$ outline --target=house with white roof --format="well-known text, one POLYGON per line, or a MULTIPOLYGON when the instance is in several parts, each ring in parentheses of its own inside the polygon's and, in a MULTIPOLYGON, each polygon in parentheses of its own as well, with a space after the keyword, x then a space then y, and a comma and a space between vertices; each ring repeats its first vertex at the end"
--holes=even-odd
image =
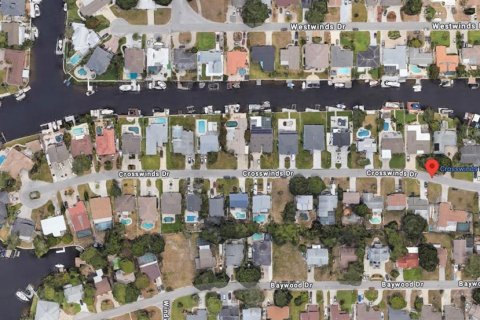
POLYGON ((267 221, 269 213, 271 209, 271 199, 270 195, 254 195, 252 198, 252 208, 253 220, 258 223, 263 223, 267 221))
POLYGON ((169 53, 170 52, 168 47, 155 47, 151 48, 147 48, 146 53, 146 58, 147 76, 152 76, 152 78, 157 78, 154 76, 158 76, 158 78, 163 79, 170 77, 171 73, 171 68, 169 67, 170 59, 169 53))
POLYGON ((80 23, 75 23, 75 21, 72 25, 73 32, 72 39, 73 49, 83 55, 86 55, 90 49, 94 48, 100 41, 100 38, 97 33, 92 30, 88 29, 84 24, 80 23))
POLYGON ((406 46, 398 46, 398 45, 394 48, 384 48, 382 51, 382 63, 384 66, 384 71, 385 75, 381 78, 388 80, 405 81, 409 74, 407 66, 407 50, 406 46))
POLYGON ((197 54, 197 59, 198 75, 199 79, 207 77, 211 78, 215 78, 222 77, 223 79, 224 69, 224 62, 223 51, 210 50, 212 51, 199 51, 197 54))
POLYGON ((49 235, 53 235, 55 237, 60 237, 64 235, 67 229, 64 217, 63 215, 59 215, 59 216, 52 217, 41 220, 41 223, 42 231, 45 236, 49 235))

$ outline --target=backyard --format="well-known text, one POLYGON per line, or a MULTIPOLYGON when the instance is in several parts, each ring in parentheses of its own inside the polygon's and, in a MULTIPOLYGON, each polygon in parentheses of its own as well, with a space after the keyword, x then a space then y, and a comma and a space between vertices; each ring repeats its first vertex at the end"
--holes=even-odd
POLYGON ((459 210, 464 210, 473 213, 478 213, 478 194, 474 192, 450 188, 448 192, 448 200, 452 205, 454 209, 459 210))

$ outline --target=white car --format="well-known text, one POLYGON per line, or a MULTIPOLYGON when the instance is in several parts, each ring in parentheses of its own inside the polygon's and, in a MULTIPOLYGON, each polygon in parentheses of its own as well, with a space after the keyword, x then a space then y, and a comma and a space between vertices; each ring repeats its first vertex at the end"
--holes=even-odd
POLYGON ((39 4, 34 4, 34 7, 35 17, 39 17, 41 14, 39 4))

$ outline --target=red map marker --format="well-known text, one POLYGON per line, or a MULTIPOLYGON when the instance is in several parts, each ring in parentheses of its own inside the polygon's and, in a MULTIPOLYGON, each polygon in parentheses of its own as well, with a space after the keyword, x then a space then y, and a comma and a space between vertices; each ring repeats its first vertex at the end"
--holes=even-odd
POLYGON ((429 158, 425 163, 425 168, 432 178, 439 169, 439 163, 436 159, 432 158, 429 158))

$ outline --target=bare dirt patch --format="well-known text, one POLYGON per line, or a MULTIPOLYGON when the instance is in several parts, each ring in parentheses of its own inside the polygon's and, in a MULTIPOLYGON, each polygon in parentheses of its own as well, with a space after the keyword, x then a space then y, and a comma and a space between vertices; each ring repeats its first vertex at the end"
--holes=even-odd
POLYGON ((163 280, 165 287, 178 288, 185 286, 191 285, 195 274, 195 268, 194 264, 195 254, 195 240, 196 236, 192 236, 187 239, 184 234, 179 233, 177 234, 170 234, 164 235, 165 241, 165 250, 162 255, 162 270, 163 280))
POLYGON ((272 217, 275 223, 283 223, 282 213, 286 204, 287 203, 293 200, 293 195, 289 191, 288 184, 288 180, 284 179, 275 179, 272 183, 272 217))
MULTIPOLYGON (((209 20, 216 22, 222 22, 222 23, 226 21, 226 17, 228 5, 230 1, 228 0, 200 0, 201 6, 202 16, 209 20)), ((194 0, 190 2, 195 2, 194 0)))
POLYGON ((249 47, 265 45, 266 43, 266 36, 264 32, 249 32, 247 38, 247 44, 249 47))
POLYGON ((294 280, 307 280, 307 267, 306 262, 298 248, 290 244, 286 244, 282 246, 274 245, 273 252, 273 280, 283 280, 287 281, 294 280))
POLYGON ((287 45, 291 43, 291 33, 289 32, 273 32, 272 37, 272 42, 274 46, 278 49, 287 47, 287 45))
POLYGON ((179 42, 182 44, 187 44, 191 42, 192 38, 191 33, 189 32, 183 32, 179 34, 179 42))
POLYGON ((377 185, 376 178, 357 178, 356 181, 356 190, 359 192, 371 192, 376 193, 377 189, 377 185))

